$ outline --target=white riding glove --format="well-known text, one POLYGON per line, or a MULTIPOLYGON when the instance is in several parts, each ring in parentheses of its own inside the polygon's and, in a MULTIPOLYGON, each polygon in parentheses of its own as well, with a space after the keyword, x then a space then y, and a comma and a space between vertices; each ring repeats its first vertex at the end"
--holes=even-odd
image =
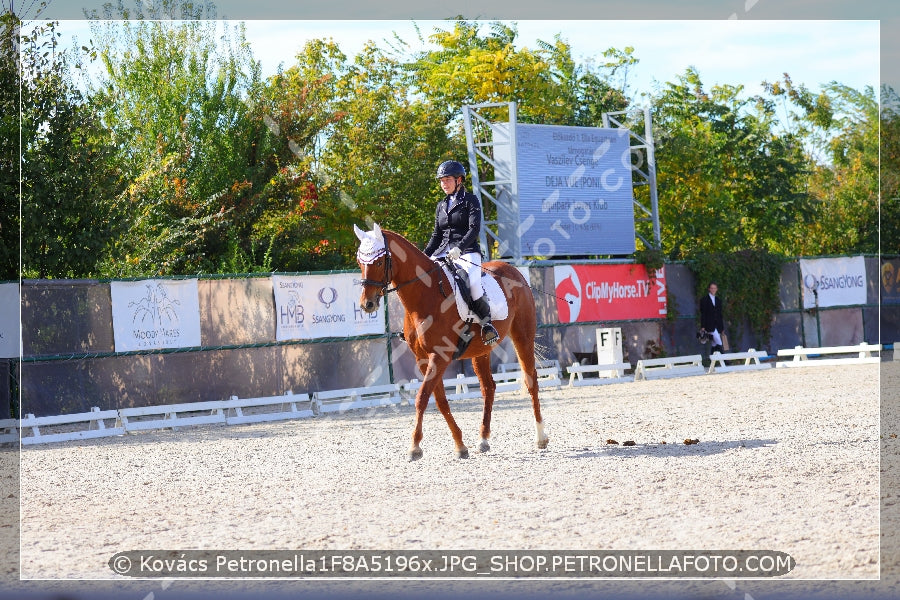
POLYGON ((448 257, 454 262, 459 259, 462 253, 460 247, 452 247, 448 252, 448 257))

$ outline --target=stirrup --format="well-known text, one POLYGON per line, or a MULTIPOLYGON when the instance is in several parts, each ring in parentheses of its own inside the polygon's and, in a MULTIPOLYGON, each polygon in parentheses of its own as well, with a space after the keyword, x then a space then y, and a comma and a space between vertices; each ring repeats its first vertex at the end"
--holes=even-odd
POLYGON ((499 340, 499 334, 494 326, 490 323, 482 324, 482 342, 486 345, 491 345, 496 344, 499 340))

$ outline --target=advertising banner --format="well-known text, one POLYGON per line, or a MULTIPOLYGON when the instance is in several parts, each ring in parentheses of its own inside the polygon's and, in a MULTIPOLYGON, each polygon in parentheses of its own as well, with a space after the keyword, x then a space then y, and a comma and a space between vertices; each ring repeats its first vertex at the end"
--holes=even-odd
POLYGON ((20 356, 20 328, 19 324, 20 312, 19 283, 6 283, 0 285, 0 358, 16 358, 20 356))
POLYGON ((864 256, 814 259, 799 259, 801 273, 803 308, 861 305, 866 303, 867 285, 864 256))
POLYGON ((666 289, 664 268, 657 271, 655 279, 650 279, 644 266, 640 264, 618 265, 579 265, 554 267, 555 285, 559 322, 564 323, 664 318, 666 314, 666 289))
POLYGON ((883 259, 881 263, 880 272, 880 299, 883 304, 900 304, 900 259, 883 259))
POLYGON ((360 274, 340 274, 297 276, 273 276, 276 316, 276 340, 311 339, 333 337, 348 337, 373 334, 385 333, 384 300, 380 304, 378 310, 370 314, 363 312, 358 305, 362 289, 359 280, 360 274))
POLYGON ((523 256, 595 255, 599 254, 626 255, 635 251, 634 207, 632 185, 632 155, 628 129, 530 124, 515 124, 513 149, 510 145, 509 127, 497 123, 493 127, 495 157, 501 177, 515 178, 517 195, 509 198, 501 191, 502 206, 498 207, 498 223, 501 237, 506 246, 518 248, 523 256))
POLYGON ((115 351, 120 352, 201 346, 199 299, 197 279, 181 280, 146 280, 130 282, 120 282, 114 281, 110 283, 115 351))

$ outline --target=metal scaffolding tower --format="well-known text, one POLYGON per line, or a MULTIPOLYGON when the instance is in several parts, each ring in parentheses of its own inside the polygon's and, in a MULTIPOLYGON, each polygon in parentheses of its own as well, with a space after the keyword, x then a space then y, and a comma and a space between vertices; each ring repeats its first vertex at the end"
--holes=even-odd
POLYGON ((650 111, 649 107, 645 107, 638 113, 642 117, 644 133, 643 137, 637 135, 627 121, 629 114, 633 117, 637 112, 620 111, 601 114, 604 128, 627 128, 630 134, 632 154, 632 187, 649 186, 650 209, 634 199, 634 206, 644 212, 644 216, 635 218, 635 222, 652 222, 653 242, 648 240, 637 231, 636 235, 648 248, 661 249, 661 241, 656 174, 655 152, 650 111))
MULTIPOLYGON (((511 230, 508 223, 518 221, 518 181, 516 159, 516 136, 517 106, 515 102, 466 105, 462 107, 467 145, 467 151, 473 191, 482 203, 483 216, 480 240, 486 259, 504 257, 520 265, 524 260, 519 243, 519 232, 511 230)), ((638 111, 626 111, 603 113, 603 128, 628 129, 632 164, 632 187, 649 186, 649 208, 634 198, 633 203, 642 216, 635 216, 635 222, 650 222, 652 226, 652 241, 637 231, 635 235, 648 248, 660 249, 660 232, 655 160, 651 118, 649 107, 638 111), (633 122, 643 120, 643 136, 637 134, 628 126, 633 122)))

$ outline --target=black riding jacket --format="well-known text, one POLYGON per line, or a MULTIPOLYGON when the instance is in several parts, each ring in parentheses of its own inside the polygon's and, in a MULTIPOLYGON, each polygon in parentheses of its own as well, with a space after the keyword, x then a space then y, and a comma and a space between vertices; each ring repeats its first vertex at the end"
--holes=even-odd
POLYGON ((454 194, 448 195, 438 203, 436 211, 434 231, 424 249, 425 253, 430 256, 446 251, 453 247, 459 247, 462 253, 477 252, 481 254, 479 242, 482 214, 479 199, 473 194, 467 191, 461 186, 454 194), (450 203, 453 198, 457 199, 451 208, 450 203))
POLYGON ((701 327, 709 332, 716 330, 722 333, 724 329, 723 310, 723 301, 717 294, 714 306, 708 292, 701 297, 699 304, 701 321, 701 327))

